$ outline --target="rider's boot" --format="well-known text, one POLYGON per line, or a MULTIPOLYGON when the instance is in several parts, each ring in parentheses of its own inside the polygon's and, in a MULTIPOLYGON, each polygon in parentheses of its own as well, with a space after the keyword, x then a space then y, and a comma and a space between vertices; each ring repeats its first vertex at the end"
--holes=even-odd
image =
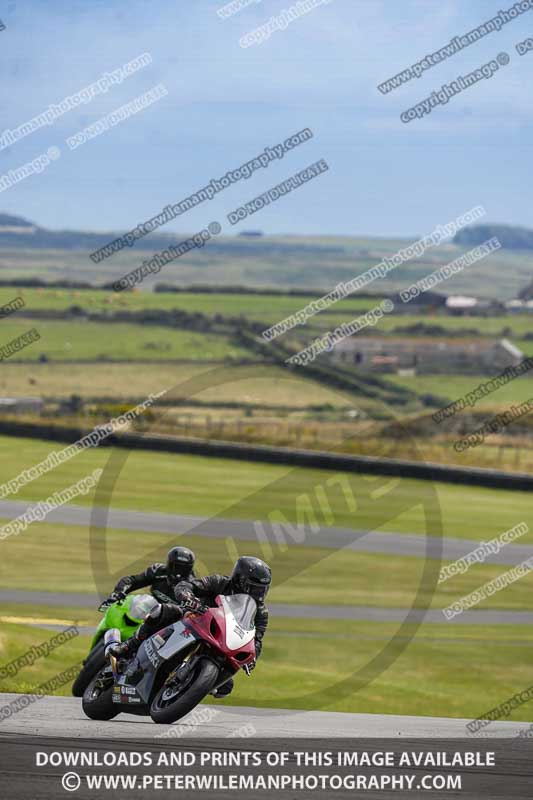
POLYGON ((120 660, 131 660, 137 652, 140 646, 141 642, 136 636, 133 636, 125 641, 111 646, 108 651, 109 654, 114 656, 120 660))

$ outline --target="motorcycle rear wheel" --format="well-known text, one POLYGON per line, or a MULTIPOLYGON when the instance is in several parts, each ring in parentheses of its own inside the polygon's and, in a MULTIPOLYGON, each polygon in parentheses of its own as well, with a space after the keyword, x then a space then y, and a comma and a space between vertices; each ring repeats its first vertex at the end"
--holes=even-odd
POLYGON ((183 692, 178 694, 175 699, 169 702, 165 701, 163 696, 168 687, 164 685, 153 699, 150 709, 150 716, 154 722, 162 724, 171 724, 184 716, 197 706, 201 701, 215 686, 219 677, 219 668, 210 660, 206 658, 201 658, 195 668, 195 675, 192 681, 183 692))
POLYGON ((112 701, 114 682, 108 687, 102 690, 95 685, 100 676, 99 672, 90 682, 83 695, 82 706, 83 710, 87 717, 94 720, 110 720, 117 716, 120 712, 112 701))

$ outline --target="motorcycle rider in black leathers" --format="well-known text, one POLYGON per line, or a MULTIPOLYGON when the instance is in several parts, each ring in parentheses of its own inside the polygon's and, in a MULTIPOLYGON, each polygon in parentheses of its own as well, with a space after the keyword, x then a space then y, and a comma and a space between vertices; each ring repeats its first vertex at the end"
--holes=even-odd
MULTIPOLYGON (((110 653, 119 658, 131 659, 144 640, 166 626, 182 619, 185 611, 189 610, 201 612, 205 606, 214 606, 216 596, 243 593, 248 594, 257 602, 257 610, 255 618, 255 639, 256 659, 260 656, 262 648, 262 640, 268 624, 268 611, 264 603, 265 598, 271 583, 271 570, 265 562, 255 557, 241 556, 235 564, 231 576, 215 574, 200 579, 192 578, 181 581, 175 588, 176 603, 168 603, 155 607, 134 635, 125 642, 110 648, 110 653)), ((217 698, 227 697, 233 689, 234 682, 231 678, 211 693, 217 698)))
POLYGON ((195 579, 194 571, 195 553, 187 547, 175 546, 168 552, 166 564, 160 563, 155 563, 139 574, 124 576, 117 583, 111 595, 105 602, 106 604, 122 600, 131 592, 150 585, 152 595, 161 603, 174 602, 175 596, 174 592, 176 585, 185 580, 195 579))

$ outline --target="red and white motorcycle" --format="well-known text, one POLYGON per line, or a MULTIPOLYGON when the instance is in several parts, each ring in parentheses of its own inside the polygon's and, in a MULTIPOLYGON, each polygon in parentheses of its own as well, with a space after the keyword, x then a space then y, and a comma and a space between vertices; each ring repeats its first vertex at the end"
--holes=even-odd
MULTIPOLYGON (((83 710, 90 719, 109 720, 121 713, 130 713, 149 716, 157 723, 172 723, 187 714, 211 692, 242 669, 249 675, 255 662, 255 628, 254 623, 257 606, 255 600, 246 593, 216 597, 216 607, 206 609, 202 612, 186 612, 183 619, 159 631, 141 644, 135 657, 122 669, 113 656, 87 687, 83 696, 83 710)), ((106 647, 120 640, 120 631, 114 629, 106 633, 106 647)))

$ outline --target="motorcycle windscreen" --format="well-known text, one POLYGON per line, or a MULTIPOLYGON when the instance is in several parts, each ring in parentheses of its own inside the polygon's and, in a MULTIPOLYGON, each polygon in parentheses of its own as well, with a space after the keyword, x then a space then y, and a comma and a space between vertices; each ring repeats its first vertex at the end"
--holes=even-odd
POLYGON ((246 594, 234 594, 236 595, 221 596, 222 606, 224 610, 226 619, 226 646, 231 650, 236 650, 242 647, 253 639, 255 635, 255 627, 254 622, 257 609, 257 605, 254 599, 246 594))
POLYGON ((157 605, 156 599, 150 595, 142 594, 137 595, 130 595, 131 599, 127 613, 130 618, 135 621, 142 622, 153 608, 157 605))

